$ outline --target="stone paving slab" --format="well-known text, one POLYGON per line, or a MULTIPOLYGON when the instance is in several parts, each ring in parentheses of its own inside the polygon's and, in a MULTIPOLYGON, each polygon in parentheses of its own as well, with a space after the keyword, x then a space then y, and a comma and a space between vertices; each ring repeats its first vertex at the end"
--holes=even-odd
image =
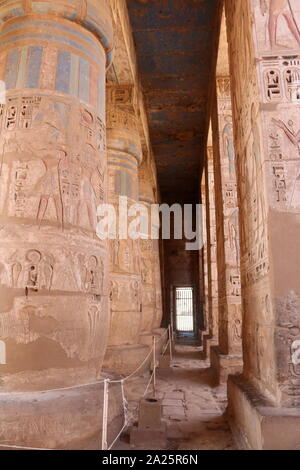
POLYGON ((171 392, 167 392, 166 397, 166 398, 171 399, 175 399, 184 400, 184 393, 180 391, 173 391, 171 392))
POLYGON ((162 404, 164 406, 183 406, 183 400, 173 399, 171 399, 167 397, 168 398, 163 399, 162 404))

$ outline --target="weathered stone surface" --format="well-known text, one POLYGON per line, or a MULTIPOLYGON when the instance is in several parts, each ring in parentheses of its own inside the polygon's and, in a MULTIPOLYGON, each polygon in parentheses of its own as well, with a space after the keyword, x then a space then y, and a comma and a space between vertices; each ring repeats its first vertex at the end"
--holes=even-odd
MULTIPOLYGON (((10 422, 3 420, 0 440, 51 445, 58 447, 74 440, 74 446, 79 436, 80 410, 73 422, 67 415, 72 407, 71 391, 65 390, 66 398, 70 393, 70 410, 55 405, 60 396, 48 395, 46 390, 94 382, 100 379, 109 326, 107 245, 96 238, 96 206, 106 201, 105 100, 105 70, 111 59, 113 35, 109 10, 106 3, 89 0, 85 3, 56 1, 39 3, 30 0, 26 2, 3 1, 1 5, 0 79, 5 81, 7 89, 6 104, 0 106, 1 185, 0 190, 1 241, 0 254, 0 336, 6 350, 6 363, 1 366, 2 377, 0 395, 2 415, 6 415, 8 403, 4 399, 5 392, 35 392, 40 410, 29 419, 26 415, 31 404, 29 395, 23 395, 18 418, 10 422), (52 427, 41 432, 44 423, 50 418, 46 403, 50 403, 52 427)), ((84 439, 100 430, 100 422, 92 421, 81 435, 84 439)), ((88 384, 84 395, 94 394, 88 384)))

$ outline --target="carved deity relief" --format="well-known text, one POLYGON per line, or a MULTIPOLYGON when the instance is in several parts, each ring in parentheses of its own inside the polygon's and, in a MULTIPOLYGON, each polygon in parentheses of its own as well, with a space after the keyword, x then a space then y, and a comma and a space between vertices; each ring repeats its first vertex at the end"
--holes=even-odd
POLYGON ((110 241, 110 257, 111 271, 116 272, 134 274, 139 272, 140 266, 139 258, 139 254, 135 246, 136 241, 129 238, 125 240, 117 238, 110 241))
POLYGON ((278 107, 276 112, 272 111, 265 117, 266 129, 268 132, 268 140, 266 143, 266 151, 269 158, 269 174, 270 202, 276 210, 292 212, 298 212, 300 207, 300 129, 298 130, 300 123, 298 115, 298 109, 293 110, 283 103, 278 107))
POLYGON ((223 143, 225 150, 225 154, 228 159, 229 163, 229 174, 231 178, 235 178, 235 157, 236 159, 233 137, 233 129, 232 116, 230 115, 226 115, 224 119, 225 120, 225 124, 223 130, 223 143))
POLYGON ((142 299, 141 290, 141 284, 140 280, 135 277, 129 277, 122 275, 114 274, 116 275, 111 275, 112 280, 110 282, 110 295, 111 307, 112 311, 117 311, 122 312, 126 311, 139 313, 141 310, 142 299))
POLYGON ((91 256, 87 261, 85 267, 85 276, 84 289, 86 292, 98 294, 103 293, 103 280, 104 274, 103 265, 103 261, 95 256, 91 256))
POLYGON ((230 216, 228 220, 228 227, 229 241, 230 251, 233 255, 232 258, 236 266, 239 267, 240 263, 240 246, 239 223, 239 210, 235 209, 230 216))
POLYGON ((258 5, 257 12, 257 20, 258 20, 260 47, 266 49, 269 43, 269 47, 272 51, 290 49, 295 49, 300 46, 300 15, 299 17, 300 10, 298 0, 257 0, 258 5), (265 36, 263 39, 263 33, 265 36))
POLYGON ((27 296, 31 296, 31 292, 37 292, 41 290, 55 291, 82 292, 100 296, 104 294, 104 263, 100 255, 89 255, 66 249, 44 247, 37 249, 22 249, 14 250, 10 249, 0 250, 0 285, 12 288, 24 289, 27 296))
POLYGON ((105 200, 105 127, 97 117, 85 109, 74 108, 61 102, 33 96, 34 97, 10 98, 2 110, 3 117, 2 122, 3 145, 0 156, 1 160, 0 171, 1 178, 5 180, 0 193, 0 210, 9 217, 32 218, 35 213, 36 224, 40 227, 48 221, 56 221, 63 229, 68 225, 82 226, 94 231, 96 226, 96 206, 105 200), (80 130, 73 136, 75 127, 80 130), (12 166, 14 171, 9 171, 12 166))

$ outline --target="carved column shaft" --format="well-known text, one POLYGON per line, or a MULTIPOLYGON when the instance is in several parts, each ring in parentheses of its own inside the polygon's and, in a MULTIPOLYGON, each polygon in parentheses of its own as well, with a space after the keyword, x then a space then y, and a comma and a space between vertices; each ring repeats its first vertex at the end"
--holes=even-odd
MULTIPOLYGON (((55 447, 78 438, 78 421, 82 417, 80 409, 82 396, 93 398, 94 390, 87 388, 82 394, 74 389, 67 405, 57 401, 59 390, 50 395, 36 393, 45 390, 93 382, 100 377, 108 331, 107 252, 106 245, 96 238, 96 206, 105 200, 106 155, 105 150, 105 73, 111 52, 112 36, 109 11, 103 2, 91 1, 67 3, 59 0, 47 2, 1 1, 0 14, 1 19, 0 46, 1 79, 5 81, 7 89, 6 104, 0 106, 0 147, 1 157, 0 214, 1 218, 0 277, 0 337, 6 347, 6 364, 1 365, 0 401, 5 399, 8 391, 11 403, 15 400, 15 413, 19 422, 14 422, 9 404, 1 405, 2 421, 0 441, 55 447), (42 422, 48 412, 52 413, 45 431, 42 422), (36 403, 34 413, 31 409, 33 398, 36 403), (12 392, 35 392, 19 395, 12 392), (25 417, 31 414, 31 422, 25 417)), ((82 441, 95 429, 99 429, 99 423, 91 417, 90 425, 80 428, 82 441)), ((87 407, 86 414, 95 415, 95 409, 87 407)))
MULTIPOLYGON (((110 293, 111 321, 108 348, 105 361, 106 368, 124 374, 132 372, 142 360, 142 355, 148 351, 148 346, 139 344, 139 339, 142 328, 141 260, 138 240, 134 240, 129 236, 125 239, 121 239, 118 232, 116 240, 110 240, 110 293)), ((109 201, 118 209, 120 196, 127 199, 128 209, 139 201, 138 168, 142 158, 142 151, 135 113, 135 103, 134 86, 108 86, 107 91, 107 136, 109 179, 109 201)), ((129 226, 134 217, 130 217, 127 222, 129 226)))
POLYGON ((219 313, 219 337, 218 346, 214 348, 213 368, 215 373, 216 381, 226 382, 229 374, 242 371, 242 320, 240 282, 240 251, 239 216, 237 198, 237 189, 235 163, 236 158, 235 154, 229 77, 218 77, 212 116, 212 124, 214 147, 214 165, 216 212, 217 257, 218 279, 219 313))
POLYGON ((155 202, 155 195, 150 170, 146 163, 140 167, 139 176, 139 200, 144 205, 147 210, 148 216, 148 229, 146 235, 149 239, 140 240, 141 258, 142 292, 143 305, 142 328, 142 333, 151 333, 154 329, 158 329, 161 325, 162 314, 161 301, 161 287, 160 268, 159 245, 159 240, 150 239, 152 232, 159 228, 159 221, 152 220, 151 213, 151 207, 155 202))
POLYGON ((238 412, 240 396, 247 395, 251 386, 251 405, 257 416, 257 397, 265 396, 264 408, 269 404, 280 407, 275 411, 273 407, 258 411, 260 422, 263 422, 261 447, 270 444, 269 448, 291 449, 300 446, 299 433, 291 431, 293 426, 299 426, 300 382, 299 360, 300 344, 300 282, 299 261, 300 161, 299 145, 300 63, 299 49, 300 41, 300 2, 288 1, 237 0, 236 2, 226 1, 232 78, 235 127, 235 143, 237 154, 241 233, 241 264, 244 317, 243 332, 244 366, 243 378, 230 382, 231 405, 239 425, 244 427, 247 439, 254 446, 259 442, 246 422, 251 422, 250 407, 244 417, 238 412), (274 417, 272 442, 268 441, 267 429, 269 416, 274 417), (283 432, 280 426, 284 417, 287 432, 283 432), (285 407, 294 408, 288 412, 295 419, 289 420, 285 407), (244 44, 244 52, 240 51, 240 44, 244 44))
POLYGON ((203 283, 203 288, 200 287, 200 290, 203 290, 203 309, 204 321, 203 340, 205 335, 209 335, 209 294, 208 271, 208 257, 207 234, 207 208, 206 197, 207 191, 206 189, 205 172, 202 177, 201 186, 202 212, 203 248, 200 252, 200 258, 199 262, 203 265, 203 281, 201 278, 199 283, 203 283))
POLYGON ((205 173, 206 197, 206 212, 207 246, 207 255, 208 277, 208 327, 209 335, 205 338, 203 347, 206 355, 210 355, 210 346, 217 345, 218 335, 218 283, 217 260, 216 229, 215 198, 213 156, 213 147, 207 147, 207 160, 205 173))

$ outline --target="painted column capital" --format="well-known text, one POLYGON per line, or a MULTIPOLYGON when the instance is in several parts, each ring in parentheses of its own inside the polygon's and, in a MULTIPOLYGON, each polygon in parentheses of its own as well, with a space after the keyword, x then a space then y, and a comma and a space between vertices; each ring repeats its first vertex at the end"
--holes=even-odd
MULTIPOLYGON (((40 27, 45 26, 45 21, 54 19, 59 22, 60 19, 68 20, 81 26, 97 37, 105 51, 107 60, 107 67, 111 64, 112 60, 113 44, 113 31, 110 8, 106 0, 44 0, 40 1, 30 0, 5 0, 1 3, 0 22, 0 26, 5 32, 9 29, 17 28, 18 21, 26 17, 35 23, 41 21, 40 27)), ((38 28, 38 24, 34 25, 38 28)))
POLYGON ((142 162, 142 152, 141 141, 139 133, 138 124, 136 113, 136 99, 135 88, 129 84, 125 86, 107 86, 107 109, 106 113, 107 127, 107 146, 109 150, 127 153, 132 156, 135 157, 139 164, 142 162))
POLYGON ((231 81, 229 76, 218 76, 216 79, 217 91, 217 95, 218 99, 231 99, 231 81))

